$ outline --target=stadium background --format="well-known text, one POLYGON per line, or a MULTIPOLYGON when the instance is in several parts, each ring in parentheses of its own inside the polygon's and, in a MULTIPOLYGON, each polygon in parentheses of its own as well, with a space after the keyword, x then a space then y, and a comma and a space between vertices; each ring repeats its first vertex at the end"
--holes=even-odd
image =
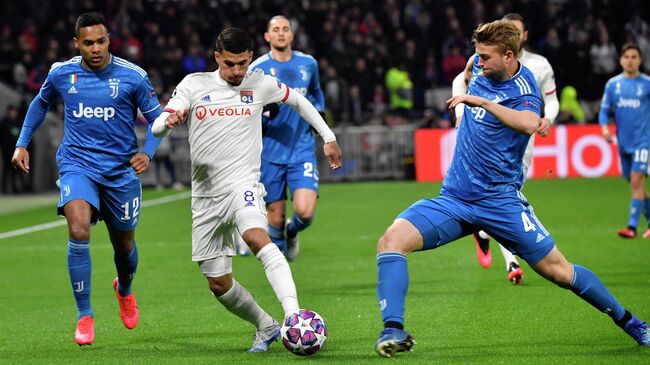
MULTIPOLYGON (((247 29, 257 40, 256 56, 268 51, 263 35, 267 21, 274 13, 290 16, 296 36, 294 48, 314 55, 319 62, 322 87, 326 96, 327 120, 341 136, 348 164, 339 177, 324 172, 324 180, 408 179, 414 178, 414 130, 420 127, 450 128, 444 101, 450 94, 451 80, 462 68, 472 49, 469 39, 476 24, 498 18, 508 12, 519 12, 526 18, 529 31, 528 48, 547 57, 555 71, 558 92, 564 107, 557 123, 594 123, 603 86, 608 78, 619 72, 617 49, 626 41, 637 41, 646 59, 650 59, 650 35, 647 21, 650 10, 650 3, 638 0, 586 0, 434 1, 430 0, 346 1, 199 1, 39 1, 3 1, 3 18, 0 24, 0 116, 2 156, 2 193, 9 194, 55 190, 56 170, 53 157, 62 133, 61 105, 55 106, 31 145, 34 167, 32 176, 23 176, 6 168, 27 106, 43 82, 52 63, 77 55, 71 42, 76 16, 82 12, 96 10, 106 14, 111 34, 111 52, 134 62, 146 69, 163 105, 178 81, 187 73, 216 69, 213 54, 215 37, 223 27, 237 26, 247 29), (412 108, 400 109, 391 108, 389 91, 385 82, 387 73, 396 67, 406 71, 412 83, 412 108), (570 103, 577 98, 582 114, 570 108, 570 103)), ((180 183, 189 184, 188 150, 184 134, 180 131, 161 149, 160 156, 171 154, 180 183)), ((145 185, 171 185, 168 171, 162 167, 160 178, 156 178, 153 167, 142 178, 145 185)), ((643 70, 650 71, 650 62, 645 62, 643 70)))

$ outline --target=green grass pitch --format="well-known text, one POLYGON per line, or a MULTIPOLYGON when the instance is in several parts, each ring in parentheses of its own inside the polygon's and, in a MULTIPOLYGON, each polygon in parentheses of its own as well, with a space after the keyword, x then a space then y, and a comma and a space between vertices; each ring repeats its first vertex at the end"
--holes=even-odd
MULTIPOLYGON (((418 199, 437 195, 439 185, 408 182, 383 182, 322 185, 315 224, 301 235, 301 254, 296 262, 291 264, 301 306, 317 311, 325 318, 330 336, 323 351, 310 358, 299 358, 289 353, 277 342, 265 354, 247 354, 254 328, 229 313, 212 297, 196 265, 190 261, 190 198, 143 208, 137 233, 140 261, 134 288, 142 315, 138 327, 130 332, 122 326, 111 285, 115 272, 111 248, 103 223, 91 230, 91 253, 93 262, 92 301, 95 312, 96 339, 94 345, 80 348, 73 341, 76 311, 66 268, 67 233, 65 226, 0 240, 0 364, 58 363, 73 364, 111 363, 116 364, 376 364, 388 362, 418 364, 650 364, 650 349, 640 347, 610 320, 571 293, 543 280, 526 265, 524 285, 515 287, 506 280, 504 264, 497 248, 493 246, 493 267, 485 270, 476 263, 474 243, 469 237, 435 250, 412 254, 408 257, 410 280, 406 311, 406 327, 417 341, 414 351, 391 359, 378 358, 372 347, 382 326, 376 296, 376 241, 396 215, 418 199)), ((646 320, 650 319, 650 241, 618 239, 615 232, 627 222, 629 188, 621 178, 616 179, 528 181, 524 191, 567 259, 592 269, 627 308, 646 320)), ((234 258, 234 276, 251 292, 263 308, 280 320, 282 311, 255 257, 234 258)), ((48 205, 0 215, 0 233, 54 220, 55 200, 48 205)), ((144 201, 177 192, 144 191, 144 201)))

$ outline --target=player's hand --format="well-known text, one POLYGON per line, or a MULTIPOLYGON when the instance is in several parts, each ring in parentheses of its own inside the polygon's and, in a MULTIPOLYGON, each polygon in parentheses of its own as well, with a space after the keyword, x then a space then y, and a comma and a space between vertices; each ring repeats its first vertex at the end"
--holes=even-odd
POLYGON ((341 157, 341 150, 339 146, 336 141, 332 141, 324 144, 324 153, 328 160, 331 169, 334 170, 338 169, 342 166, 341 157))
POLYGON ((541 136, 544 137, 548 136, 550 132, 551 124, 549 119, 545 118, 541 118, 540 121, 540 126, 537 131, 536 133, 541 136))
POLYGON ((470 107, 482 107, 485 103, 487 99, 467 94, 462 95, 457 95, 452 97, 446 101, 449 110, 453 110, 458 104, 463 103, 470 107))
POLYGON ((175 111, 174 113, 170 113, 170 114, 165 120, 165 124, 167 128, 172 129, 176 126, 181 124, 184 123, 187 117, 189 110, 190 109, 186 109, 182 111, 175 111))
POLYGON ((603 126, 602 131, 603 138, 609 143, 612 143, 613 141, 613 136, 610 130, 605 126, 603 126))
POLYGON ((140 153, 137 153, 131 158, 130 163, 137 175, 139 175, 143 173, 148 167, 150 163, 151 159, 147 154, 143 152, 138 152, 140 153))
POLYGON ((16 147, 16 148, 12 157, 11 162, 14 168, 22 171, 28 174, 30 169, 29 164, 30 157, 29 152, 24 147, 16 147))

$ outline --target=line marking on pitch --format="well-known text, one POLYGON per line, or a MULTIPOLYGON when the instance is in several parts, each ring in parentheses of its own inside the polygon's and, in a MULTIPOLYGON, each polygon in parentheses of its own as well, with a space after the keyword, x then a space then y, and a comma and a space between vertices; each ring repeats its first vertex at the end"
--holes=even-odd
MULTIPOLYGON (((66 225, 67 221, 64 219, 31 226, 6 232, 0 233, 0 240, 45 230, 66 225)), ((147 207, 159 205, 188 198, 191 196, 191 191, 176 194, 148 200, 142 203, 142 207, 147 207)))

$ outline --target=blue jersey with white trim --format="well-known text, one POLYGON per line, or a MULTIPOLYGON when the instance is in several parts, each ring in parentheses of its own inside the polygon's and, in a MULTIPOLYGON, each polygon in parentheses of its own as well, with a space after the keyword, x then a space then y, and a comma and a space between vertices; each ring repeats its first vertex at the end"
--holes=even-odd
MULTIPOLYGON (((64 135, 57 154, 57 161, 60 172, 73 171, 81 172, 99 183, 109 186, 119 186, 137 177, 129 161, 138 151, 137 137, 134 130, 138 107, 150 125, 161 112, 159 101, 145 71, 132 63, 111 55, 111 61, 107 67, 97 72, 88 70, 82 66, 80 56, 53 65, 39 93, 36 97, 47 106, 51 105, 58 97, 62 98, 64 105, 64 135)), ((16 145, 27 146, 31 137, 29 130, 16 145)), ((34 115, 28 112, 25 123, 38 126, 42 121, 34 121, 34 115)), ((159 140, 143 150, 151 157, 158 145, 159 140)))
POLYGON ((599 114, 599 123, 603 125, 608 123, 610 111, 614 113, 619 150, 624 153, 632 153, 637 149, 650 147, 650 76, 642 73, 634 78, 626 78, 622 73, 610 79, 606 84, 599 114))
MULTIPOLYGON (((441 194, 450 195, 462 200, 469 201, 477 200, 507 191, 520 190, 523 184, 522 160, 530 137, 507 126, 483 108, 465 106, 465 111, 457 135, 457 140, 451 165, 444 179, 441 194)), ((542 101, 536 81, 531 71, 521 64, 518 72, 509 80, 498 82, 484 76, 478 64, 478 57, 476 55, 468 93, 484 98, 509 108, 521 111, 527 109, 541 116, 542 101)))
MULTIPOLYGON (((280 105, 278 115, 271 120, 263 120, 264 126, 262 159, 276 163, 294 163, 306 161, 310 161, 315 152, 315 144, 310 125, 300 117, 300 114, 287 105, 280 105)), ((250 69, 262 69, 265 74, 273 76, 294 90, 299 92, 309 100, 319 112, 324 110, 324 97, 320 85, 317 61, 311 56, 298 51, 293 51, 290 61, 282 62, 273 59, 270 52, 258 58, 251 64, 250 69)))

